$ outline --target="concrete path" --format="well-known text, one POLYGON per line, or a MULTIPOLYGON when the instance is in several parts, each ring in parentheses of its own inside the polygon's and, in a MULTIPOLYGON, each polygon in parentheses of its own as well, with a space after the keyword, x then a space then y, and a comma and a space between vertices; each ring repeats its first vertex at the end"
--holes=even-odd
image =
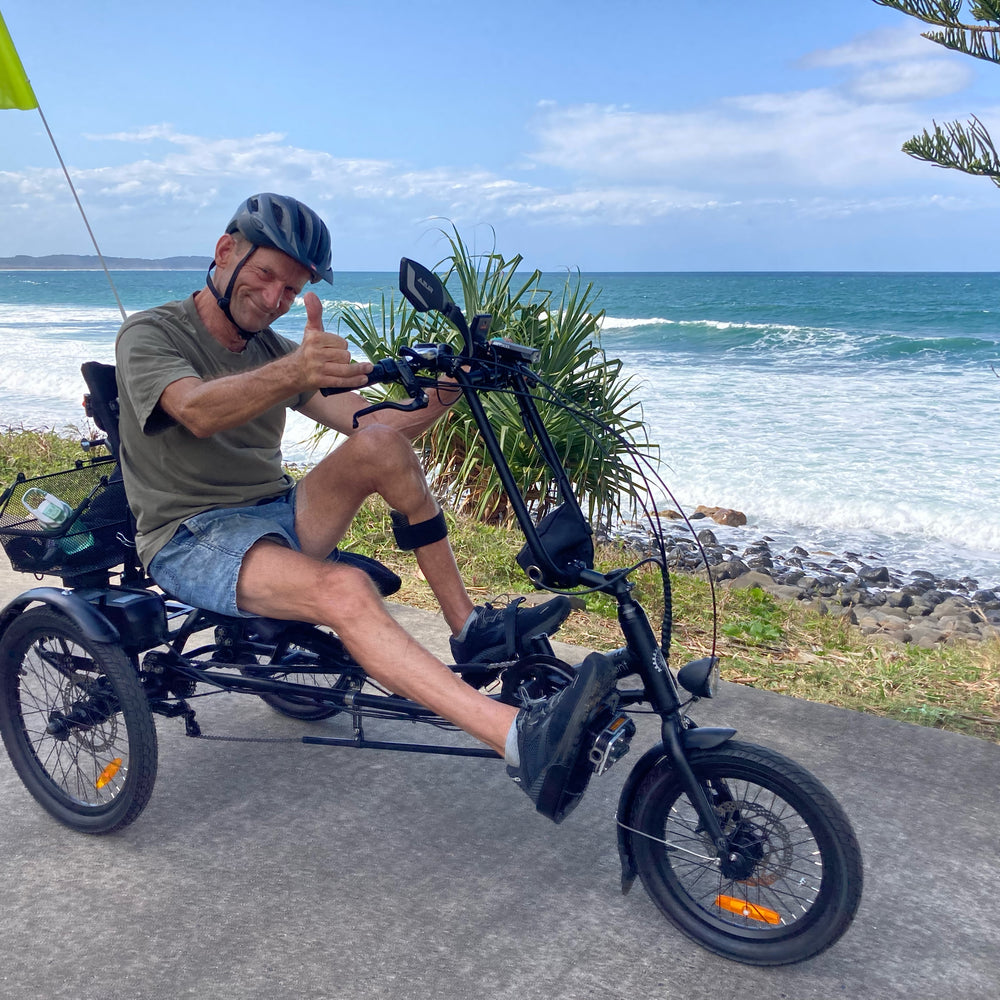
MULTIPOLYGON (((692 713, 700 722, 735 725, 742 739, 779 749, 815 772, 837 795, 855 824, 866 858, 866 892, 854 926, 834 949, 803 965, 762 971, 715 958, 672 929, 637 885, 621 897, 613 815, 630 758, 593 783, 581 807, 559 828, 538 815, 496 762, 312 747, 294 743, 250 744, 188 740, 179 721, 157 719, 161 757, 156 790, 143 816, 118 835, 90 838, 59 826, 33 802, 0 749, 0 996, 14 1000, 172 1000, 195 997, 211 1000, 564 1000, 733 997, 941 1000, 1000 996, 1000 747, 974 739, 910 726, 726 684, 720 698, 692 713)), ((302 735, 308 726, 283 719, 254 698, 222 695, 199 702, 199 717, 207 733, 277 737, 302 735)), ((439 617, 401 607, 398 616, 427 646, 446 651, 446 632, 439 617)), ((0 606, 34 583, 4 567, 0 571, 0 606)), ((653 744, 656 727, 640 716, 633 758, 653 744)), ((369 735, 415 736, 414 728, 371 722, 369 735)), ((345 721, 315 723, 315 731, 344 734, 345 721)))

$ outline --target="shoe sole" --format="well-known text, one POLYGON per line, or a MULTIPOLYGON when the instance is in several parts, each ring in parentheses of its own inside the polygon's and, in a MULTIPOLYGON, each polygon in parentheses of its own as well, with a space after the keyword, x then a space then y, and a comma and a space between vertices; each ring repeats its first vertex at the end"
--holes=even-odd
POLYGON ((593 690, 581 696, 574 708, 566 727, 553 755, 553 761, 542 772, 537 794, 533 796, 537 810, 558 824, 566 817, 579 800, 590 778, 585 775, 581 786, 569 796, 565 795, 577 772, 589 722, 601 707, 602 702, 614 687, 617 680, 617 670, 609 658, 599 653, 592 653, 581 663, 581 671, 589 662, 594 672, 592 680, 593 690))

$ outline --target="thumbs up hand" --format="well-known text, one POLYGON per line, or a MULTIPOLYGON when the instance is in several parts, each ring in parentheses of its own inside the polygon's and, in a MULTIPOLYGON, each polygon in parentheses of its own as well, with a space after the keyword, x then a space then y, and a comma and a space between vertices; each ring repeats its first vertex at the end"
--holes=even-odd
POLYGON ((300 350, 304 379, 308 388, 321 388, 325 387, 347 389, 360 387, 366 384, 367 376, 374 366, 369 362, 352 362, 348 341, 339 335, 328 332, 323 328, 322 305, 316 293, 307 292, 304 297, 307 319, 300 350))

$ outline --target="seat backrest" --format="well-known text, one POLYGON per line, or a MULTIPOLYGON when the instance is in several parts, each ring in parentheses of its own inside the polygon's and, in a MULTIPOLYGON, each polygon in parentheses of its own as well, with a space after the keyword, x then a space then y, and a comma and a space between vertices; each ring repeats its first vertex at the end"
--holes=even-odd
POLYGON ((85 412, 106 435, 110 450, 116 459, 120 459, 119 416, 118 390, 115 366, 96 362, 85 362, 80 368, 89 391, 85 398, 85 412))
MULTIPOLYGON (((117 463, 110 481, 121 480, 118 388, 115 366, 96 362, 84 362, 81 369, 88 391, 84 399, 85 412, 105 435, 109 448, 117 463)), ((129 507, 127 513, 127 527, 118 535, 126 550, 123 575, 123 583, 144 583, 144 572, 135 552, 135 519, 129 507)))

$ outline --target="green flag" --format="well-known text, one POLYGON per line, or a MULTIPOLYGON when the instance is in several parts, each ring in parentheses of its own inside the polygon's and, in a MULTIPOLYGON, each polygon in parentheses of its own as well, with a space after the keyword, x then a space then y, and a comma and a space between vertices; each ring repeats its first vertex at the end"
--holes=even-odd
POLYGON ((19 57, 1 14, 0 15, 0 109, 16 109, 29 110, 38 107, 38 103, 19 57))

